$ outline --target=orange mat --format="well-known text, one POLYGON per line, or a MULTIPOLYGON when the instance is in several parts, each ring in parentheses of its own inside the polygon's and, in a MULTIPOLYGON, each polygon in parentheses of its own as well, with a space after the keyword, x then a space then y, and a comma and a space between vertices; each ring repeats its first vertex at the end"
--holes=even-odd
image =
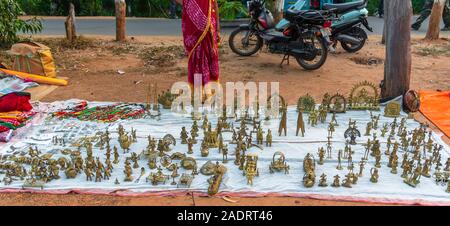
POLYGON ((437 92, 435 91, 420 91, 420 112, 441 130, 446 136, 450 138, 450 91, 437 92))

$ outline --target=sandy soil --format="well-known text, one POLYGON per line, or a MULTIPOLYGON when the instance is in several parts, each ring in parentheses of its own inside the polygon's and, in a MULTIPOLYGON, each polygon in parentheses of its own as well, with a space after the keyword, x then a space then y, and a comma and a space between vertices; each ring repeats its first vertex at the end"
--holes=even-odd
POLYGON ((0 206, 62 206, 151 206, 239 206, 326 206, 350 206, 385 205, 378 203, 367 203, 323 200, 301 198, 281 197, 248 198, 234 197, 229 197, 228 200, 232 200, 232 202, 216 197, 192 197, 189 193, 184 196, 162 197, 148 196, 124 197, 105 195, 85 195, 73 194, 57 195, 29 194, 31 193, 17 194, 13 193, 9 194, 0 194, 0 206))
MULTIPOLYGON (((156 80, 161 91, 167 89, 176 81, 186 81, 186 59, 179 56, 179 53, 157 56, 157 60, 149 62, 143 55, 156 46, 182 46, 182 38, 170 37, 135 37, 126 43, 114 43, 111 37, 101 37, 97 36, 95 42, 89 37, 74 48, 60 47, 61 41, 40 36, 38 40, 52 46, 57 64, 59 76, 69 78, 70 84, 66 87, 59 88, 44 98, 44 101, 64 100, 74 98, 99 101, 145 102, 148 83, 156 80), (125 75, 118 75, 117 70, 125 70, 125 75)), ((290 65, 279 66, 282 56, 269 54, 264 51, 252 57, 240 57, 232 53, 225 42, 222 46, 220 59, 221 79, 222 84, 229 81, 249 81, 280 82, 281 95, 291 104, 296 104, 298 97, 307 93, 320 100, 325 92, 347 94, 355 83, 366 80, 379 84, 383 77, 384 64, 357 64, 364 61, 376 62, 384 59, 384 46, 380 44, 380 36, 371 36, 366 47, 358 53, 354 54, 345 53, 340 47, 336 54, 330 54, 324 66, 316 71, 305 71, 292 59, 290 65)), ((244 198, 230 197, 239 202, 231 203, 219 198, 196 197, 193 201, 191 195, 176 197, 120 197, 114 196, 69 194, 62 195, 22 194, 0 194, 0 205, 193 205, 194 201, 195 205, 375 205, 367 203, 343 202, 286 197, 244 198)), ((426 43, 415 37, 412 48, 413 56, 412 80, 411 88, 418 90, 450 90, 450 42, 443 40, 432 43, 426 43)), ((423 116, 417 115, 419 121, 427 121, 423 116)))
MULTIPOLYGON (((174 82, 187 80, 186 74, 187 62, 185 58, 177 60, 172 64, 161 67, 155 66, 146 66, 139 56, 148 47, 164 45, 165 46, 182 45, 182 38, 170 37, 137 37, 125 44, 110 42, 111 38, 104 37, 102 43, 94 43, 95 47, 83 50, 75 49, 65 49, 55 54, 59 69, 59 76, 70 77, 70 86, 58 89, 43 100, 46 101, 63 100, 73 98, 102 101, 122 101, 139 102, 146 101, 147 86, 150 81, 157 81, 161 90, 169 89, 174 82), (124 70, 127 74, 119 75, 116 70, 124 70)), ((371 81, 377 85, 383 79, 384 64, 358 64, 357 61, 370 61, 383 60, 385 55, 384 46, 380 44, 380 36, 371 36, 366 47, 361 51, 355 54, 350 54, 339 48, 336 54, 329 54, 327 61, 321 69, 314 71, 304 71, 292 58, 290 65, 278 66, 282 59, 281 55, 268 54, 265 50, 252 57, 241 57, 236 55, 229 50, 227 43, 223 43, 220 57, 221 83, 232 81, 280 82, 281 95, 291 104, 295 104, 299 96, 308 93, 320 101, 325 92, 347 94, 355 83, 365 80, 371 81)), ((435 43, 424 43, 415 38, 412 46, 413 56, 413 63, 411 88, 418 90, 426 89, 431 90, 441 89, 446 90, 450 89, 450 77, 448 73, 450 69, 450 42, 446 41, 435 43), (437 51, 435 46, 447 48, 443 54, 437 51), (429 55, 423 57, 422 52, 429 55)))

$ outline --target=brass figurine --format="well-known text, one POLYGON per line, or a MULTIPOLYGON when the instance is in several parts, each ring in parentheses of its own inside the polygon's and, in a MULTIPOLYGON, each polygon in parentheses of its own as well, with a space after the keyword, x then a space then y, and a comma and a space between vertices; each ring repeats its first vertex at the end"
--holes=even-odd
POLYGON ((323 173, 320 177, 319 184, 318 186, 322 187, 326 187, 328 186, 327 181, 326 175, 323 173))
POLYGON ((372 168, 370 172, 371 172, 371 176, 370 181, 373 183, 377 183, 378 181, 379 176, 378 173, 378 169, 376 168, 372 168))
POLYGON ((289 164, 288 166, 285 160, 285 157, 283 153, 279 151, 278 151, 274 153, 272 162, 271 163, 269 167, 270 173, 274 173, 276 171, 284 171, 286 175, 287 174, 289 173, 289 164))

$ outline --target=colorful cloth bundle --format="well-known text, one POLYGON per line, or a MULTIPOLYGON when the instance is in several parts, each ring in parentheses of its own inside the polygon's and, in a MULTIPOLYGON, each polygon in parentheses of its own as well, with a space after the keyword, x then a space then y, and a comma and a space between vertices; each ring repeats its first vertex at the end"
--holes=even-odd
POLYGON ((145 112, 144 106, 139 104, 129 104, 121 103, 105 106, 99 106, 88 108, 87 102, 83 101, 74 107, 52 113, 52 117, 65 118, 76 118, 82 121, 92 121, 109 122, 113 122, 122 119, 134 119, 142 117, 145 112))
POLYGON ((7 142, 11 139, 13 135, 15 130, 25 125, 28 120, 36 113, 32 111, 32 107, 29 102, 30 98, 30 94, 22 92, 14 92, 0 97, 0 142, 7 142))

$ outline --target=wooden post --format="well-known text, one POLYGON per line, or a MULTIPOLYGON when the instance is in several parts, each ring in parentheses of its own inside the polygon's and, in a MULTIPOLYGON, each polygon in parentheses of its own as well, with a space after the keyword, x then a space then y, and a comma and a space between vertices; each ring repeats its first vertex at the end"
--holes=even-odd
POLYGON ((381 96, 383 100, 389 100, 402 95, 409 90, 411 69, 411 26, 412 6, 411 1, 399 0, 389 0, 389 6, 385 16, 387 16, 386 21, 386 56, 384 78, 381 89, 381 96))
POLYGON ((71 43, 76 40, 76 29, 75 22, 76 24, 75 15, 75 8, 73 4, 71 3, 70 2, 69 14, 66 19, 65 23, 66 37, 71 43))
POLYGON ((433 8, 432 9, 430 18, 429 25, 425 39, 428 40, 435 40, 439 39, 440 29, 440 20, 441 20, 445 2, 445 0, 434 0, 433 8))
POLYGON ((115 0, 115 4, 116 24, 116 41, 125 41, 126 39, 126 5, 125 0, 115 0))

